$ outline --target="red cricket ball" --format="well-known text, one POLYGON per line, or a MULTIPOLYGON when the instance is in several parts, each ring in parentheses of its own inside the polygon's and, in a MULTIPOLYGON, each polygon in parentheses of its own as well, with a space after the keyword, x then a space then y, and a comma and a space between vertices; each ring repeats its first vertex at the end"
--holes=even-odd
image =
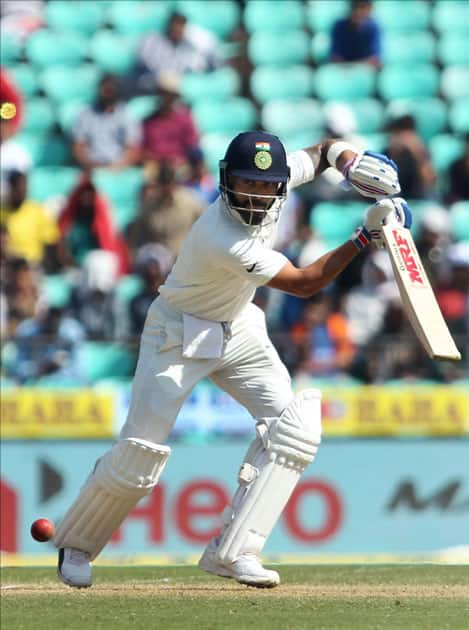
POLYGON ((31 534, 34 539, 39 542, 45 542, 49 540, 54 536, 55 532, 55 527, 53 523, 49 520, 45 518, 39 518, 32 523, 31 528, 31 534))

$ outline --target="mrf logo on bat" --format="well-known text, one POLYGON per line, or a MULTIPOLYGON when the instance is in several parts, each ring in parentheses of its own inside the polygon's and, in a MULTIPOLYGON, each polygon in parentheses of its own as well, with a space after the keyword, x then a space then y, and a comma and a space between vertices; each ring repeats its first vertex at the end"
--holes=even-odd
POLYGON ((415 258, 412 253, 412 249, 408 239, 396 230, 393 230, 392 235, 393 233, 394 241, 393 246, 394 250, 400 254, 400 267, 401 271, 406 272, 410 281, 414 284, 424 287, 427 285, 419 269, 419 266, 415 258))

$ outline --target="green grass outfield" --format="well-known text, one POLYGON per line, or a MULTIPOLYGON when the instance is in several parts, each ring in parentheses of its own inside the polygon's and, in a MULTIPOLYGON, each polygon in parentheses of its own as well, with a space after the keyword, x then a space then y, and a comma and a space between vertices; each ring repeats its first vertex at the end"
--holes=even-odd
POLYGON ((69 588, 58 581, 53 568, 3 568, 1 576, 1 627, 7 630, 34 630, 154 629, 241 630, 246 629, 267 630, 346 629, 467 630, 469 626, 469 567, 436 565, 289 565, 278 567, 283 583, 275 589, 254 589, 240 585, 233 581, 214 577, 189 566, 142 567, 95 567, 95 583, 93 588, 77 590, 69 588))

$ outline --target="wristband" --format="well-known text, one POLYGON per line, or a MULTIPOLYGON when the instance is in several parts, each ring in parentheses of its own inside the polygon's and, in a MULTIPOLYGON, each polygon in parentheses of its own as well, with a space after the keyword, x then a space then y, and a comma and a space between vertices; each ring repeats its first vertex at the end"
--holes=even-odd
POLYGON ((332 144, 329 149, 327 153, 326 158, 328 162, 331 166, 336 168, 336 163, 337 159, 342 152, 346 150, 354 151, 353 152, 358 154, 361 152, 355 147, 347 142, 341 141, 337 141, 332 144))
POLYGON ((352 236, 352 241, 359 251, 361 251, 367 247, 370 243, 372 239, 371 234, 365 226, 362 226, 356 230, 352 236))

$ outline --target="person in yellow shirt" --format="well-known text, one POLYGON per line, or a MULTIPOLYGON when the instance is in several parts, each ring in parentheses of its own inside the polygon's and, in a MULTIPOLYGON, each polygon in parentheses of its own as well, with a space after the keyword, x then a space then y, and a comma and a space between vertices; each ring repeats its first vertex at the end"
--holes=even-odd
POLYGON ((50 266, 51 262, 55 257, 55 251, 59 236, 58 224, 41 203, 27 198, 27 175, 18 171, 13 171, 9 176, 9 192, 5 204, 0 209, 0 223, 6 227, 8 234, 8 250, 11 255, 24 258, 33 264, 44 264, 46 268, 50 266))

